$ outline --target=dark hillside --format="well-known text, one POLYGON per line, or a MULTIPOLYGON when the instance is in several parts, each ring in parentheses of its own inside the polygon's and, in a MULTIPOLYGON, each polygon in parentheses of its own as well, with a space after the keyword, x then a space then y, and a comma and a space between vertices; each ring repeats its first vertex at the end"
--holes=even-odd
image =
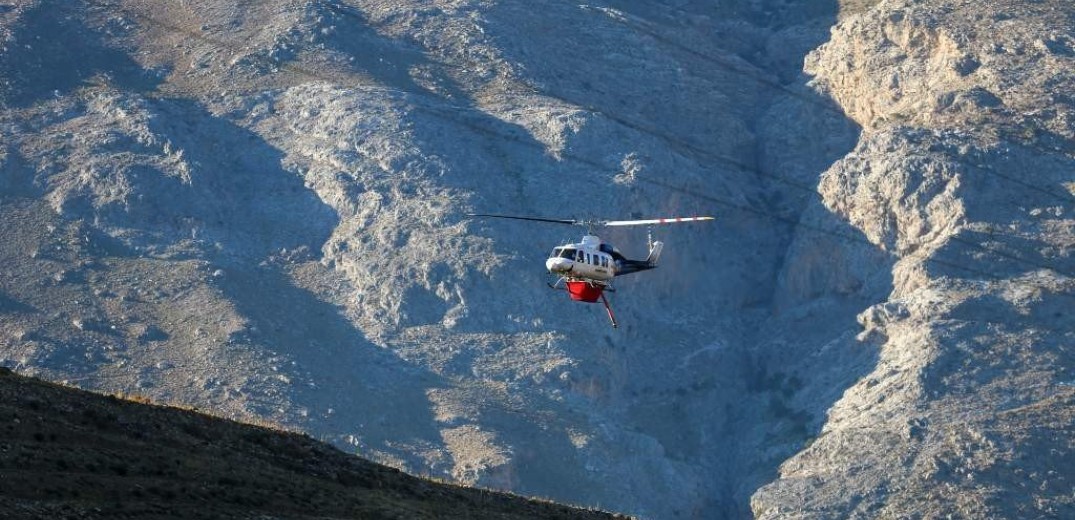
POLYGON ((428 481, 347 454, 307 436, 210 417, 196 411, 144 404, 111 396, 104 396, 24 377, 0 367, 0 517, 7 518, 447 518, 491 519, 622 518, 617 516, 536 501, 501 493, 465 488, 428 481))

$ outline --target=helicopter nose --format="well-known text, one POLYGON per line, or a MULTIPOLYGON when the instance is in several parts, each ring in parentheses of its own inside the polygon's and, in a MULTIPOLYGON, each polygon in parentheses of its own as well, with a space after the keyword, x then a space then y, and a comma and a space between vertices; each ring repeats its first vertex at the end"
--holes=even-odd
POLYGON ((553 273, 562 273, 570 271, 572 266, 572 261, 566 258, 555 257, 547 259, 546 264, 547 270, 553 273))

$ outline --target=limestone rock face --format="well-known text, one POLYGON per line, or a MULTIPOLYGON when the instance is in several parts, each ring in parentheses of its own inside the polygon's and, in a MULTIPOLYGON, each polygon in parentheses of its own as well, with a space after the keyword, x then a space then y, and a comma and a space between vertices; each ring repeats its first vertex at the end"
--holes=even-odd
POLYGON ((831 94, 864 129, 857 147, 823 174, 819 187, 825 206, 862 233, 861 237, 893 255, 892 290, 887 302, 872 306, 860 315, 863 341, 877 345, 877 364, 833 405, 818 436, 805 449, 781 465, 779 479, 755 493, 751 503, 755 515, 762 518, 955 516, 973 518, 1067 517, 1075 513, 1075 501, 1070 494, 1073 439, 1071 321, 1073 258, 1071 100, 1060 94, 1074 87, 1075 54, 1063 50, 1072 37, 1071 5, 1061 2, 882 2, 873 9, 845 19, 833 30, 833 37, 806 60, 814 84, 831 94))
MULTIPOLYGON (((36 375, 301 429, 353 452, 422 474, 657 518, 909 515, 920 510, 959 516, 1061 516, 1070 511, 1070 315, 1073 230, 1072 7, 1058 0, 979 3, 946 1, 748 2, 619 1, 606 4, 458 1, 296 0, 175 2, 21 0, 0 7, 0 364, 36 375), (600 307, 576 303, 545 288, 544 254, 585 230, 465 218, 470 211, 587 219, 714 214, 715 224, 654 229, 666 246, 660 269, 619 279, 612 301, 623 327, 611 330, 600 307)), ((607 229, 599 233, 631 257, 645 256, 645 230, 607 229)))

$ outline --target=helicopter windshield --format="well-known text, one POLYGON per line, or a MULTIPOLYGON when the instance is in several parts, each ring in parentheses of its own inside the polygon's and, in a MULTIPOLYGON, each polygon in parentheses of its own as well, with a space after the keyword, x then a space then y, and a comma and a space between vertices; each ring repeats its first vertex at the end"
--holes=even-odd
POLYGON ((576 249, 566 248, 561 249, 557 248, 554 252, 554 256, 565 258, 574 259, 576 253, 576 249))

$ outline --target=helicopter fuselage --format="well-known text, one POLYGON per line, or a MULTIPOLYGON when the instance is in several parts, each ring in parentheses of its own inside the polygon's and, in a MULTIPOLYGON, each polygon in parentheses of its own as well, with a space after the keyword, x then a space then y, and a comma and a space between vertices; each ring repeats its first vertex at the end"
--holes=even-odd
POLYGON ((580 278, 602 282, 612 281, 616 273, 616 256, 621 256, 610 246, 602 243, 598 237, 591 235, 585 235, 580 243, 562 245, 554 248, 551 255, 546 261, 546 268, 551 273, 569 278, 580 278))

